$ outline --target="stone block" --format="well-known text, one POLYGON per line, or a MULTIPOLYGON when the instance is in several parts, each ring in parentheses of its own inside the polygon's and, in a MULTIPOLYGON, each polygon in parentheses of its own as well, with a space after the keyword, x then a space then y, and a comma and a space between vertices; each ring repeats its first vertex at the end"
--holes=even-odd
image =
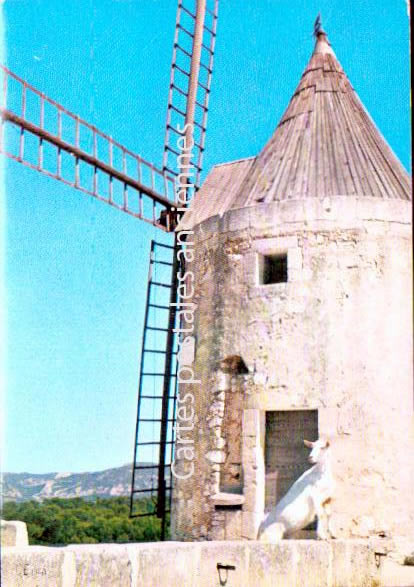
POLYGON ((297 247, 288 250, 288 276, 290 277, 292 270, 302 270, 303 260, 301 248, 297 247))
POLYGON ((165 542, 167 543, 153 543, 130 545, 129 549, 132 565, 135 571, 133 587, 170 587, 174 585, 182 587, 196 587, 203 585, 200 581, 200 543, 165 542))
POLYGON ((243 413, 242 432, 244 437, 249 437, 247 436, 256 437, 260 434, 260 410, 256 409, 244 409, 243 413))
POLYGON ((224 523, 221 525, 212 525, 212 526, 208 534, 208 539, 212 541, 224 541, 225 539, 225 534, 224 523))
POLYGON ((284 252, 297 249, 298 245, 298 241, 297 236, 290 235, 288 236, 283 236, 263 239, 259 239, 255 240, 254 245, 256 251, 261 254, 264 255, 272 254, 280 252, 284 252))
POLYGON ((132 585, 131 578, 131 564, 126 546, 113 544, 104 544, 100 545, 68 545, 67 550, 74 555, 76 568, 76 587, 99 587, 103 585, 110 585, 114 587, 127 587, 132 585))
MULTIPOLYGON (((296 571, 298 564, 298 554, 293 541, 282 541, 276 544, 265 543, 259 542, 249 543, 249 567, 246 585, 265 587, 293 587, 297 585, 296 580, 296 571)), ((307 584, 305 582, 302 586, 307 584)))
POLYGON ((21 521, 9 521, 1 520, 1 546, 3 547, 16 546, 20 547, 29 546, 27 528, 25 523, 21 521))
MULTIPOLYGON (((226 587, 245 587, 250 584, 246 582, 248 563, 248 552, 246 543, 241 541, 235 541, 227 542, 212 542, 202 544, 200 555, 200 567, 201 571, 197 587, 220 587, 220 585, 226 585, 226 587)), ((251 583, 252 587, 257 583, 251 583)))
POLYGON ((381 557, 380 572, 380 585, 386 587, 390 586, 395 587, 410 587, 414 585, 414 566, 404 566, 392 560, 388 557, 381 557))
POLYGON ((242 505, 245 501, 244 495, 240 494, 225 492, 219 492, 211 496, 211 499, 215 505, 223 506, 227 506, 242 505))
POLYGON ((375 563, 375 554, 368 541, 362 540, 351 540, 334 540, 329 542, 332 552, 332 587, 351 587, 355 585, 363 587, 369 587, 379 585, 379 571, 375 563))
POLYGON ((296 581, 295 585, 299 587, 303 585, 307 587, 330 587, 331 567, 331 548, 330 543, 326 541, 308 540, 296 540, 289 542, 294 542, 298 556, 296 574, 296 581))
POLYGON ((260 512, 264 512, 265 501, 264 472, 257 474, 257 471, 252 471, 252 474, 244 476, 244 486, 243 491, 245 498, 245 508, 249 511, 260 512))
POLYGON ((390 221, 405 222, 409 224, 411 221, 411 211, 410 202, 397 199, 383 200, 376 198, 359 198, 357 204, 358 216, 363 219, 369 220, 390 221))
POLYGON ((224 214, 222 218, 222 226, 223 232, 239 232, 248 229, 250 225, 250 208, 238 208, 240 209, 231 210, 224 214))
MULTIPOLYGON (((2 587, 71 587, 75 585, 76 571, 74 555, 65 549, 59 548, 52 548, 37 546, 27 546, 22 548, 10 547, 2 547, 1 582, 2 587)), ((129 586, 128 582, 125 587, 129 586)))
POLYGON ((242 510, 242 538, 253 540, 257 540, 258 530, 263 517, 263 513, 251 511, 246 511, 242 510))
MULTIPOLYGON (((304 201, 300 199, 295 200, 288 200, 277 202, 277 207, 276 205, 273 214, 276 221, 277 219, 277 225, 275 222, 275 227, 279 224, 284 224, 282 225, 293 223, 298 225, 298 229, 303 228, 304 218, 305 220, 304 209, 304 201)), ((284 225, 284 229, 286 228, 284 225)))
POLYGON ((230 385, 230 378, 229 374, 222 372, 224 371, 219 371, 218 375, 217 376, 217 381, 216 390, 219 392, 225 391, 229 389, 230 385))
POLYGON ((197 241, 202 241, 211 237, 212 234, 220 234, 221 223, 219 215, 215 215, 206 220, 205 221, 194 226, 194 235, 197 241))
POLYGON ((258 258, 257 253, 253 252, 249 252, 244 255, 243 266, 244 264, 244 277, 245 283, 251 286, 257 285, 258 281, 258 258))
POLYGON ((233 541, 241 539, 242 529, 242 510, 229 510, 225 512, 225 539, 233 541))
POLYGON ((221 464, 225 462, 226 456, 225 452, 221 450, 211 450, 213 451, 209 451, 206 455, 206 457, 211 463, 221 464))

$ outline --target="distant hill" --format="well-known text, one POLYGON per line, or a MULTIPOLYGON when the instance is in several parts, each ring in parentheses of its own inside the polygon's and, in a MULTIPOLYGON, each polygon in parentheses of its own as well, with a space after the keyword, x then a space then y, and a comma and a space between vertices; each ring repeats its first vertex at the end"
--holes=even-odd
MULTIPOLYGON (((58 497, 65 498, 97 496, 101 497, 128 496, 130 493, 132 465, 123 466, 96 472, 74 473, 51 473, 41 474, 19 473, 3 473, 3 500, 8 501, 21 501, 34 500, 41 501, 47 498, 58 497)), ((136 481, 136 489, 143 489, 151 487, 151 475, 157 475, 157 468, 140 471, 136 481)))

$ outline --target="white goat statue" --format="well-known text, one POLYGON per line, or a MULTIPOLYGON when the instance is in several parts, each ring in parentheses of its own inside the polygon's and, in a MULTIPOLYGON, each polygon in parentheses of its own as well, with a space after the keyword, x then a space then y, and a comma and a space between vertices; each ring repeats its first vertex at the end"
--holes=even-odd
POLYGON ((279 502, 265 517, 259 529, 258 539, 267 542, 275 542, 285 537, 290 537, 311 523, 317 518, 317 539, 327 539, 331 537, 329 529, 330 504, 333 494, 334 482, 331 470, 329 440, 320 439, 314 442, 304 440, 305 446, 312 449, 308 461, 314 465, 298 478, 279 502))

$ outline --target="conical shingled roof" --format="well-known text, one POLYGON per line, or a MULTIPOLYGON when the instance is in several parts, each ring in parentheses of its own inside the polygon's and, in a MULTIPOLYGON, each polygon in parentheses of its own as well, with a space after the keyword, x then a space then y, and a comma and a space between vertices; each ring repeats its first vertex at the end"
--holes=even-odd
POLYGON ((365 196, 384 198, 411 199, 411 182, 408 174, 388 145, 356 94, 334 53, 325 33, 318 33, 314 51, 284 114, 271 138, 256 158, 238 161, 227 165, 227 171, 234 177, 239 166, 243 180, 231 191, 218 189, 223 180, 223 167, 214 167, 184 218, 194 224, 200 222, 211 215, 263 202, 342 195, 365 196), (210 194, 211 184, 215 189, 210 194))
POLYGON ((270 140, 258 156, 247 179, 243 182, 231 208, 284 199, 346 195, 409 199, 411 192, 409 176, 387 144, 362 104, 333 52, 325 33, 321 32, 318 36, 314 51, 297 88, 283 116, 270 140))

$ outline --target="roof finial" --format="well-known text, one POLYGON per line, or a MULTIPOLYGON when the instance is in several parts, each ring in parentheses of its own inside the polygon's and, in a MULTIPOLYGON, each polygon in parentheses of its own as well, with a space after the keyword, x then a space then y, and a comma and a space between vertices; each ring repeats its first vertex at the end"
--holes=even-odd
POLYGON ((319 12, 315 20, 314 25, 314 30, 313 34, 316 39, 320 33, 326 34, 322 27, 321 16, 320 12, 319 12))

